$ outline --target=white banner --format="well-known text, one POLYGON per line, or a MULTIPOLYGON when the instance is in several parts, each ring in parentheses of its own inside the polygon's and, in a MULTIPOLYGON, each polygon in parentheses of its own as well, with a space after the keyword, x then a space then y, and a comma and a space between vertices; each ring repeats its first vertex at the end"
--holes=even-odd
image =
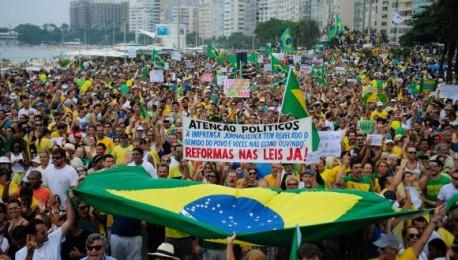
POLYGON ((276 163, 305 163, 312 149, 311 138, 312 125, 310 117, 284 123, 261 125, 248 125, 226 124, 197 120, 185 117, 183 121, 183 126, 184 130, 183 134, 184 158, 190 160, 229 162, 276 163))
POLYGON ((227 75, 217 75, 216 77, 216 81, 218 86, 222 86, 223 85, 225 80, 229 78, 228 77, 227 75))
POLYGON ((171 59, 177 61, 181 61, 182 57, 180 52, 172 52, 171 55, 171 59))
POLYGON ((164 82, 164 77, 163 70, 152 70, 150 73, 150 82, 164 82))
POLYGON ((458 85, 443 84, 439 84, 438 86, 439 96, 441 98, 450 99, 454 100, 452 101, 458 100, 458 85))
POLYGON ((264 71, 265 73, 273 71, 272 70, 272 64, 270 63, 266 64, 264 64, 264 71))
POLYGON ((382 146, 383 135, 379 134, 368 134, 366 139, 371 141, 371 146, 382 146))
POLYGON ((339 157, 341 156, 341 131, 318 131, 319 136, 320 140, 319 146, 317 151, 311 153, 306 163, 317 163, 321 157, 326 157, 330 156, 339 157))

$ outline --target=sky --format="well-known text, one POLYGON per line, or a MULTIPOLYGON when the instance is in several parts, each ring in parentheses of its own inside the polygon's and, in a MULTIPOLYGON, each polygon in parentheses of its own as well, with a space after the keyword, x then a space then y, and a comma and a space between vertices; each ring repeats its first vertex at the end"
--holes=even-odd
MULTIPOLYGON (((0 0, 0 27, 9 27, 13 28, 18 25, 24 23, 30 23, 38 25, 42 25, 46 23, 53 23, 59 26, 63 23, 69 23, 69 8, 71 0, 0 0)), ((182 0, 183 3, 191 4, 196 4, 198 0, 182 0)))
POLYGON ((59 26, 63 23, 69 23, 69 12, 70 0, 0 0, 0 27, 14 27, 23 23, 30 23, 39 25, 43 25, 45 23, 53 23, 59 26))

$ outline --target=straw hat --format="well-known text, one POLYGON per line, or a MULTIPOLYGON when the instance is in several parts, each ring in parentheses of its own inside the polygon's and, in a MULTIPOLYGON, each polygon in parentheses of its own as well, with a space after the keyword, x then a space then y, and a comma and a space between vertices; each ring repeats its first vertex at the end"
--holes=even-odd
POLYGON ((158 256, 170 259, 180 260, 181 259, 175 256, 174 247, 172 244, 168 243, 162 243, 154 253, 148 253, 148 255, 154 256, 158 256))

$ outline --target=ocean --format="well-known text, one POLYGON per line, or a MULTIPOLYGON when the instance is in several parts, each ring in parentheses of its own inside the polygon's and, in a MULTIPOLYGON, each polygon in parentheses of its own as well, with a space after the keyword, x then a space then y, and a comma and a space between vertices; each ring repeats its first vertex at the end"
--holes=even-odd
POLYGON ((40 45, 36 46, 30 46, 8 45, 0 45, 0 59, 7 59, 14 62, 24 62, 31 59, 36 58, 46 60, 51 60, 52 58, 61 56, 65 53, 71 51, 78 50, 79 48, 83 49, 84 46, 43 46, 40 45))

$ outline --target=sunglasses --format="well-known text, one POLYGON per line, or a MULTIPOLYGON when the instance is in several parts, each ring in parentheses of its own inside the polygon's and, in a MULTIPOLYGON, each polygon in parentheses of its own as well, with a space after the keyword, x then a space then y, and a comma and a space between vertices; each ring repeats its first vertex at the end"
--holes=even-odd
POLYGON ((207 175, 207 178, 216 178, 216 175, 207 175))
POLYGON ((247 174, 252 175, 256 175, 256 172, 250 172, 247 174))
POLYGON ((408 154, 416 154, 416 151, 408 151, 408 154))
POLYGON ((417 240, 420 236, 420 234, 411 234, 413 233, 407 235, 408 239, 412 239, 417 238, 417 240))
POLYGON ((296 182, 292 183, 288 183, 287 186, 296 186, 299 184, 296 182))
POLYGON ((99 245, 94 245, 96 246, 87 246, 87 250, 90 251, 92 251, 94 249, 97 251, 101 250, 103 246, 99 245))

